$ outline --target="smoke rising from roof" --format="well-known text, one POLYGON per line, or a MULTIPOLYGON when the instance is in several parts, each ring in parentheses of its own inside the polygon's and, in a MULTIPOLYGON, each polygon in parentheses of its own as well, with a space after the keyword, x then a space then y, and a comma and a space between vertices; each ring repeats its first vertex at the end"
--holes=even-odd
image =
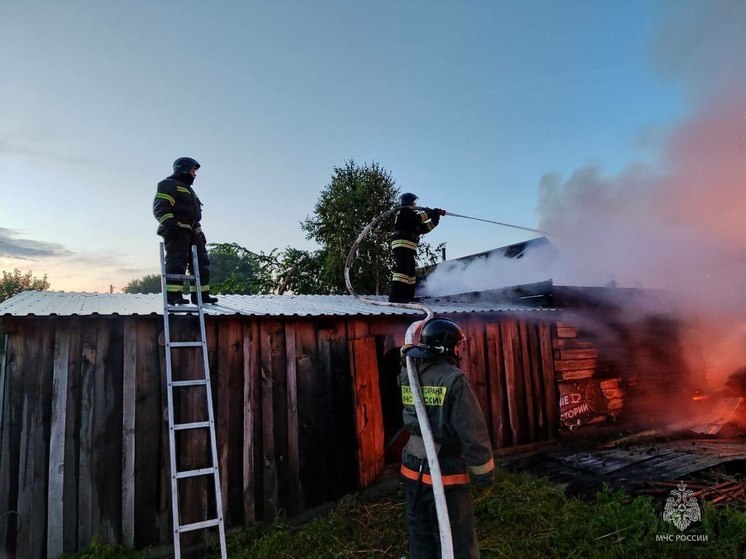
MULTIPOLYGON (((559 285, 604 285, 612 280, 620 287, 666 288, 678 303, 681 316, 697 326, 698 335, 714 375, 721 377, 746 364, 746 99, 746 35, 742 29, 746 18, 746 1, 722 0, 710 2, 680 2, 654 38, 651 50, 653 62, 663 75, 682 84, 693 106, 689 115, 672 129, 661 148, 661 159, 656 165, 631 164, 617 174, 604 174, 602 167, 593 164, 576 170, 567 179, 550 171, 540 181, 539 228, 554 233, 549 240, 560 249, 561 257, 550 261, 529 250, 521 260, 497 259, 490 268, 483 262, 469 265, 458 278, 452 269, 451 281, 456 290, 449 290, 444 277, 437 283, 438 291, 454 293, 494 287, 552 279, 559 285), (529 270, 535 277, 525 277, 529 270)), ((434 284, 428 277, 428 288, 434 284)))
POLYGON ((556 239, 560 248, 606 271, 622 284, 666 288, 678 303, 680 314, 693 328, 687 346, 701 345, 705 361, 705 381, 716 387, 746 362, 746 303, 743 286, 746 275, 746 69, 746 34, 742 33, 746 15, 746 3, 736 0, 681 3, 657 34, 651 48, 653 62, 662 74, 681 83, 693 103, 692 113, 673 129, 663 149, 661 163, 654 168, 632 165, 617 176, 603 176, 598 168, 579 169, 566 182, 549 174, 542 180, 541 226, 571 239, 568 243, 556 239))

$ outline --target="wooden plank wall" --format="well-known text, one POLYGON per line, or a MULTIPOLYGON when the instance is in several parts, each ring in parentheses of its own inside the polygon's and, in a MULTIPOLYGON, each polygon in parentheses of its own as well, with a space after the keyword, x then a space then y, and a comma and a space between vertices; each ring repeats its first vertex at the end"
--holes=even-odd
POLYGON ((551 354, 552 334, 550 323, 527 316, 502 315, 487 319, 473 318, 463 321, 457 320, 464 330, 467 339, 461 366, 470 378, 489 426, 493 449, 531 443, 552 438, 558 429, 557 394, 554 379, 554 361, 551 354))
MULTIPOLYGON (((19 511, 23 517, 23 528, 16 536, 17 520, 12 514, 0 518, 0 541, 23 557, 46 557, 48 551, 74 552, 85 548, 95 534, 105 543, 121 543, 136 548, 168 542, 172 538, 163 363, 160 317, 86 317, 23 320, 9 337, 6 396, 0 452, 0 508, 19 511)), ((295 513, 339 497, 371 482, 382 468, 383 428, 380 412, 376 337, 402 330, 399 318, 285 318, 207 317, 207 331, 224 510, 229 528, 273 519, 282 512, 295 513)), ((555 364, 580 359, 580 354, 554 354, 576 348, 554 346, 557 329, 540 314, 498 315, 457 319, 468 335, 462 365, 471 380, 485 414, 495 449, 553 438, 558 428, 555 364)), ((194 521, 211 515, 210 487, 200 482, 182 487, 183 521, 194 521)), ((184 379, 197 374, 201 360, 196 349, 186 349, 174 354, 174 371, 184 379)), ((191 436, 180 445, 179 459, 186 465, 209 454, 207 439, 191 436)), ((204 412, 203 396, 195 393, 181 396, 177 416, 195 420, 204 412)), ((196 340, 196 322, 186 318, 173 325, 173 339, 196 340)))
MULTIPOLYGON (((137 548, 171 542, 172 529, 163 368, 162 319, 155 317, 74 317, 18 320, 8 338, 6 397, 0 439, 0 510, 19 512, 0 516, 0 549, 6 554, 33 559, 83 550, 95 535, 103 542, 137 548)), ((206 322, 225 518, 230 528, 274 519, 277 514, 298 512, 339 497, 357 488, 360 450, 356 442, 355 404, 352 395, 353 385, 371 384, 370 353, 359 357, 363 366, 353 378, 350 353, 357 337, 370 340, 364 321, 348 325, 345 320, 278 320, 226 317, 206 322)), ((180 487, 182 523, 206 518, 214 509, 209 486, 200 481, 180 487)), ((209 456, 207 437, 191 436, 180 441, 178 457, 182 470, 209 456)), ((191 378, 200 371, 199 350, 186 349, 173 352, 174 378, 191 378)), ((204 393, 181 394, 176 412, 184 421, 204 413, 204 393)), ((187 318, 172 324, 172 339, 196 340, 196 323, 187 318)))

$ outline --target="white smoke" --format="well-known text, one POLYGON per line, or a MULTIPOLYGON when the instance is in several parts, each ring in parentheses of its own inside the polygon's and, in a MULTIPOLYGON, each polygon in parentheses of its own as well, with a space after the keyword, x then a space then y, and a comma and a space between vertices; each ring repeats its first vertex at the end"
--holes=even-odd
POLYGON ((746 18, 746 2, 739 0, 715 0, 708 2, 677 2, 651 47, 653 61, 663 74, 681 83, 692 102, 693 111, 672 130, 663 147, 661 161, 653 166, 631 164, 619 174, 607 175, 599 165, 577 169, 567 179, 549 171, 540 181, 539 228, 554 233, 548 237, 559 250, 559 256, 551 260, 538 251, 528 251, 523 258, 482 261, 428 277, 427 290, 432 293, 457 293, 552 279, 559 285, 604 285, 612 280, 620 287, 662 288, 671 294, 681 316, 694 326, 708 361, 710 380, 720 381, 735 369, 746 364, 746 124, 746 35, 742 28, 746 18))

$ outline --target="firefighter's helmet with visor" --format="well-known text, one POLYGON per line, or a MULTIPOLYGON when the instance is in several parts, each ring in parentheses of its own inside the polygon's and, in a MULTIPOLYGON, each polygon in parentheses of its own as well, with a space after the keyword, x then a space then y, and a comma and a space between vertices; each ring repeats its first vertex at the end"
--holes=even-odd
POLYGON ((180 157, 174 161, 173 166, 173 170, 174 174, 188 174, 192 169, 196 170, 200 168, 200 164, 194 159, 189 157, 180 157))
POLYGON ((414 206, 418 198, 416 194, 410 192, 406 192, 399 197, 399 206, 414 206))
POLYGON ((456 349, 459 343, 465 339, 463 332, 459 326, 452 320, 444 318, 432 318, 425 322, 421 330, 418 344, 408 349, 404 350, 404 355, 412 357, 426 359, 441 356, 445 356, 456 357, 456 349))

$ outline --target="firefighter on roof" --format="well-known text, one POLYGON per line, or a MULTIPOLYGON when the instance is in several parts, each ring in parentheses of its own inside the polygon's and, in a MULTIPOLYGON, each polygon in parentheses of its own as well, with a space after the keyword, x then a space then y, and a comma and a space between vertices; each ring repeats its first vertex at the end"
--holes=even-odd
MULTIPOLYGON (((432 318, 423 324, 418 345, 402 348, 402 354, 415 359, 428 418, 438 453, 453 540, 454 557, 464 559, 475 559, 479 557, 469 482, 471 478, 476 485, 490 485, 494 478, 494 461, 486 422, 474 392, 466 376, 457 366, 457 346, 464 338, 462 331, 452 320, 441 318, 432 318)), ((405 367, 399 378, 402 394, 404 425, 411 437, 403 449, 401 471, 403 478, 409 536, 410 559, 440 559, 440 539, 432 485, 425 448, 415 410, 407 372, 405 367)))
MULTIPOLYGON (((157 190, 153 204, 153 213, 159 224, 157 234, 163 237, 165 248, 165 266, 167 274, 185 274, 187 268, 193 273, 192 267, 191 248, 193 244, 197 246, 198 261, 202 293, 202 302, 207 303, 215 303, 218 299, 209 295, 210 264, 206 248, 206 238, 201 228, 202 204, 192 188, 200 164, 194 159, 187 157, 180 157, 173 163, 173 174, 158 183, 157 190)), ((183 282, 178 280, 168 280, 166 288, 167 292, 167 300, 169 304, 185 304, 189 302, 182 296, 183 282)), ((196 304, 197 300, 195 287, 192 285, 191 301, 196 304)))
POLYGON ((414 208, 418 197, 412 193, 403 193, 399 199, 399 206, 406 206, 396 213, 394 225, 394 233, 391 245, 394 258, 394 268, 389 298, 389 302, 410 302, 414 300, 416 281, 416 257, 419 239, 420 235, 430 232, 438 225, 442 211, 438 209, 422 208, 414 208))

